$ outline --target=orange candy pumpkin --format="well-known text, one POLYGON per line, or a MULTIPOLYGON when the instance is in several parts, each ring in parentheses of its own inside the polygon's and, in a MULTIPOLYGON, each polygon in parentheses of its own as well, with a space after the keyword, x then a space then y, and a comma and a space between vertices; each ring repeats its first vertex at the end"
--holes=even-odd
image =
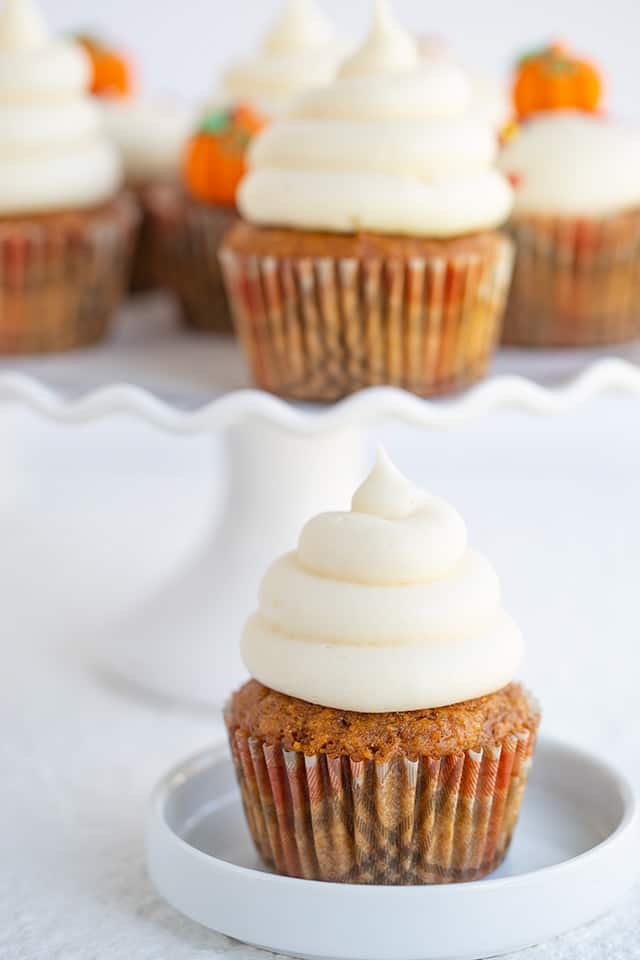
POLYGON ((560 44, 555 44, 525 56, 519 61, 516 71, 513 93, 515 110, 518 118, 522 119, 542 111, 572 109, 597 113, 602 95, 602 82, 598 71, 593 64, 572 54, 560 44))
POLYGON ((194 197, 204 202, 229 207, 235 206, 237 188, 246 171, 246 153, 251 140, 264 126, 265 120, 249 107, 242 105, 230 110, 218 110, 207 115, 196 133, 189 142, 185 156, 184 176, 187 187, 194 197))
POLYGON ((128 60, 120 53, 105 46, 97 38, 86 36, 80 36, 76 38, 88 55, 91 63, 92 73, 90 90, 93 95, 120 98, 125 98, 133 92, 133 70, 128 60))

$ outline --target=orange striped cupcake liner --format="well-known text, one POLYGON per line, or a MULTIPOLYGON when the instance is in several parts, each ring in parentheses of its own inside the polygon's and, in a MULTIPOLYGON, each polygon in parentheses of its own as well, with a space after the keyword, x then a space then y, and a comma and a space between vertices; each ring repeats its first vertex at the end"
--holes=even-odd
POLYGON ((437 759, 423 758, 415 760, 399 757, 383 763, 372 760, 354 761, 347 757, 311 756, 287 750, 238 730, 229 730, 230 743, 248 825, 258 852, 265 865, 280 874, 306 879, 357 884, 407 885, 442 884, 477 880, 494 871, 506 857, 518 818, 535 744, 536 730, 520 729, 495 746, 437 759))
POLYGON ((500 336, 502 318, 511 276, 514 249, 508 238, 500 236, 497 242, 483 250, 453 254, 386 258, 279 257, 248 254, 223 246, 221 261, 235 324, 257 386, 291 400, 334 401, 368 386, 393 385, 425 397, 460 390, 484 378, 500 336))
POLYGON ((175 294, 181 304, 184 323, 188 328, 207 333, 232 334, 233 326, 219 260, 219 251, 225 234, 237 217, 235 210, 191 200, 179 185, 159 184, 150 187, 145 194, 146 225, 148 234, 153 237, 154 275, 162 280, 162 285, 175 294))
POLYGON ((132 188, 139 206, 141 218, 140 226, 134 250, 129 289, 132 294, 142 294, 166 287, 160 241, 161 237, 157 228, 157 224, 152 209, 151 197, 156 184, 137 185, 132 188))
POLYGON ((504 324, 503 344, 531 347, 588 347, 628 341, 640 337, 640 210, 600 219, 518 215, 510 225, 517 251, 514 276, 504 324))
POLYGON ((0 354, 45 353, 68 350, 88 345, 100 340, 107 332, 111 318, 124 296, 128 282, 133 248, 139 217, 135 201, 126 193, 98 210, 30 218, 12 218, 0 222, 0 354))

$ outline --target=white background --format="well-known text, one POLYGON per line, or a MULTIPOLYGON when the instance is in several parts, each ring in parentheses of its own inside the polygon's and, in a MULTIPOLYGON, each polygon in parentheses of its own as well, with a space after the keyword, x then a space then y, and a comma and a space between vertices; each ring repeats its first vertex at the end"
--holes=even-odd
MULTIPOLYGON (((83 429, 50 428, 34 422, 11 428, 4 410, 0 422, 0 509, 3 665, 0 704, 0 761, 4 774, 0 798, 0 957, 4 960, 200 960, 215 958, 255 960, 263 955, 185 922, 153 892, 144 869, 143 824, 149 790, 164 770, 220 733, 218 713, 194 714, 115 684, 97 667, 118 639, 117 618, 161 588, 173 571, 181 569, 206 531, 220 478, 210 439, 177 440, 122 421, 83 429)), ((637 701, 639 661, 637 631, 640 550, 638 402, 613 396, 553 422, 505 413, 446 435, 392 427, 375 431, 407 474, 456 502, 468 521, 474 543, 492 558, 503 579, 506 604, 525 628, 528 650, 523 674, 544 705, 544 730, 609 755, 639 787, 637 701)), ((640 120, 640 0, 441 0, 440 4, 395 0, 399 14, 413 29, 449 36, 465 61, 503 75, 515 54, 549 37, 562 37, 603 62, 610 80, 614 108, 640 120)), ((137 54, 147 89, 205 96, 225 62, 252 48, 276 6, 275 0, 102 0, 41 0, 55 29, 100 28, 137 54)), ((593 927, 523 955, 530 960, 638 960, 640 938, 639 889, 617 911, 593 927)), ((365 33, 368 0, 322 0, 324 7, 353 41, 365 33)))
MULTIPOLYGON (((608 78, 611 108, 627 117, 640 117, 640 66, 638 62, 638 38, 640 34, 640 3, 636 0, 442 0, 432 3, 427 0, 395 0, 396 11, 405 23, 419 32, 446 36, 468 65, 481 67, 493 74, 507 76, 509 66, 517 55, 550 38, 561 39, 600 62, 608 78)), ((278 6, 276 0, 111 0, 101 3, 84 0, 40 0, 53 26, 58 29, 96 29, 128 48, 139 63, 141 82, 148 91, 177 93, 196 98, 209 93, 225 62, 251 51, 278 6)), ((370 0, 319 0, 348 40, 356 43, 366 31, 370 7, 370 0)))

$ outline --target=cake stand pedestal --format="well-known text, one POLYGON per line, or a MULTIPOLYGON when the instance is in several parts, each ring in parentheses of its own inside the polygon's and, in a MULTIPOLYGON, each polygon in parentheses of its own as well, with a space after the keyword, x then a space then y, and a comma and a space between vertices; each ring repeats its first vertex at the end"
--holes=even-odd
POLYGON ((365 466, 363 441, 355 430, 337 430, 312 438, 286 432, 275 426, 250 420, 227 429, 228 475, 223 503, 206 542, 184 569, 179 570, 154 596, 120 622, 109 626, 110 642, 100 646, 108 655, 107 666, 136 687, 196 706, 220 706, 233 687, 238 685, 246 675, 240 659, 239 642, 244 622, 256 605, 260 580, 274 557, 294 548, 301 528, 311 516, 328 509, 345 509, 351 495, 362 478, 365 466))

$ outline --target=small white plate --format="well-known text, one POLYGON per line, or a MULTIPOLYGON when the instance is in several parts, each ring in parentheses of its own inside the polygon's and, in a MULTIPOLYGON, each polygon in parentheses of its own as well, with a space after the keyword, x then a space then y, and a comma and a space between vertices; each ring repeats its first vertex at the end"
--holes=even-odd
POLYGON ((178 910, 207 927, 259 947, 298 957, 360 960, 479 960, 537 944, 581 925, 606 912, 633 884, 637 864, 638 810, 630 785, 616 771, 595 757, 557 741, 543 740, 539 745, 519 827, 508 859, 494 876, 479 882, 446 886, 392 887, 327 884, 274 876, 259 863, 246 828, 232 764, 226 750, 207 751, 185 762, 161 782, 153 794, 147 830, 147 853, 151 877, 160 894, 178 910))

